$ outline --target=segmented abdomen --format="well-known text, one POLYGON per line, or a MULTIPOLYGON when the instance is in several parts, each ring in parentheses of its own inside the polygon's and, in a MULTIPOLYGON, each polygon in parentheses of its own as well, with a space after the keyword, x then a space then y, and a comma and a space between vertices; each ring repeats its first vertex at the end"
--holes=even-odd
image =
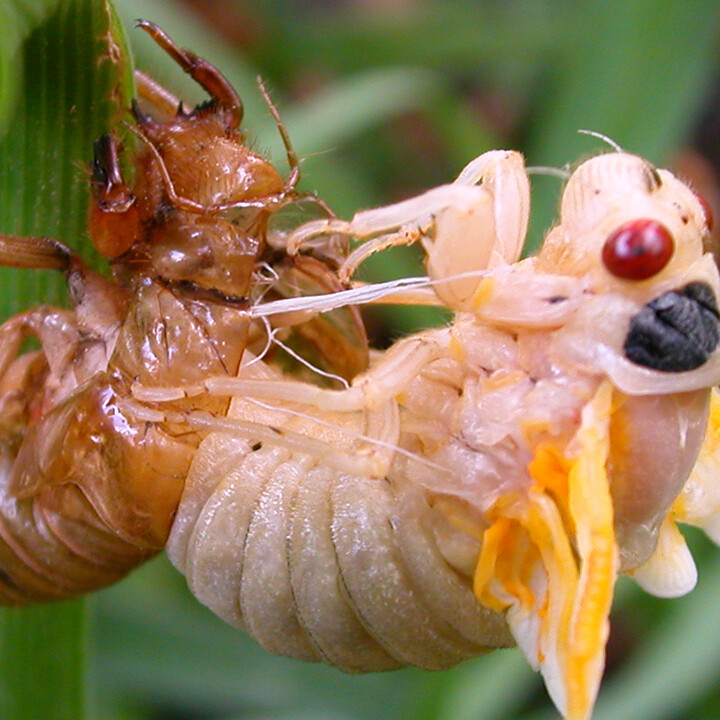
MULTIPOLYGON (((479 605, 473 596, 470 578, 447 560, 444 545, 467 541, 469 537, 452 527, 444 515, 430 507, 421 489, 337 470, 312 455, 215 432, 204 440, 193 462, 167 548, 172 562, 185 574, 192 593, 228 623, 246 629, 267 651, 313 661, 323 661, 349 672, 377 671, 409 664, 432 669, 449 667, 484 650, 512 643, 502 618, 479 605)), ((242 417, 248 401, 235 399, 229 417, 242 417)))
MULTIPOLYGON (((154 520, 138 519, 122 533, 118 521, 124 513, 132 514, 135 509, 117 501, 123 489, 115 486, 113 460, 117 461, 123 438, 106 430, 97 396, 107 397, 109 387, 100 382, 87 384, 27 428, 32 386, 31 375, 26 375, 13 390, 0 394, 0 410, 5 432, 0 434, 0 605, 14 605, 62 599, 90 592, 115 582, 162 548, 162 538, 153 539, 147 530, 154 520), (78 448, 78 437, 92 438, 78 448)), ((28 364, 23 355, 12 369, 21 369, 28 364)))

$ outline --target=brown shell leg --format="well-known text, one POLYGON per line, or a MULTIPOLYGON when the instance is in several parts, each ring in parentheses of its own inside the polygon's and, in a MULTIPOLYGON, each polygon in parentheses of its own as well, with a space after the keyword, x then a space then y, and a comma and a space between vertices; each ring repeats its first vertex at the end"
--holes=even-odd
POLYGON ((136 69, 134 75, 138 96, 144 101, 151 105, 153 109, 165 116, 168 120, 177 114, 186 113, 182 101, 161 85, 145 73, 136 69))
POLYGON ((180 67, 202 86, 219 106, 228 112, 227 129, 232 130, 237 129, 241 124, 244 112, 242 102, 234 89, 220 71, 208 62, 189 51, 180 49, 170 38, 167 34, 156 25, 148 21, 140 20, 136 26, 147 32, 154 41, 177 62, 180 67))
POLYGON ((45 237, 31 237, 0 234, 0 266, 27 269, 51 269, 64 271, 68 269, 71 263, 72 252, 58 241, 45 237))
POLYGON ((113 136, 107 134, 95 141, 91 180, 92 201, 89 216, 89 230, 94 246, 104 256, 111 259, 117 258, 128 250, 138 238, 139 230, 139 213, 135 197, 125 183, 121 172, 117 142, 113 136))

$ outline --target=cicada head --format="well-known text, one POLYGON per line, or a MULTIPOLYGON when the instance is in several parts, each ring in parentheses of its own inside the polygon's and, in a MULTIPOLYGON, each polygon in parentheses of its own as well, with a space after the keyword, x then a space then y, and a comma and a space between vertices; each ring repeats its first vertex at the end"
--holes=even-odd
POLYGON ((703 240, 709 231, 708 216, 702 201, 691 189, 667 170, 657 169, 645 159, 628 153, 615 152, 596 156, 580 165, 570 177, 563 192, 560 209, 560 222, 551 232, 540 255, 541 261, 562 272, 574 275, 591 275, 594 290, 598 292, 621 288, 634 294, 652 295, 653 288, 684 272, 703 255, 703 240))
POLYGON ((618 388, 632 395, 686 391, 708 388, 720 381, 718 298, 720 287, 717 267, 711 255, 704 252, 703 245, 711 223, 704 202, 685 184, 668 171, 654 168, 646 159, 619 151, 598 156, 581 164, 571 176, 563 193, 558 225, 551 230, 537 260, 542 270, 581 278, 588 298, 578 320, 594 354, 592 362, 602 367, 618 388))
POLYGON ((286 182, 268 159, 250 150, 239 127, 243 114, 241 99, 219 70, 189 51, 180 49, 158 26, 142 21, 138 24, 209 93, 211 99, 190 110, 141 72, 137 81, 144 104, 134 101, 132 111, 136 124, 129 129, 137 136, 134 183, 126 183, 122 178, 117 140, 109 134, 96 143, 92 174, 93 200, 90 211, 90 233, 97 250, 112 260, 118 277, 133 278, 141 273, 177 287, 200 291, 201 296, 246 300, 258 256, 263 250, 269 216, 283 204, 297 198, 294 188, 297 172, 286 182))

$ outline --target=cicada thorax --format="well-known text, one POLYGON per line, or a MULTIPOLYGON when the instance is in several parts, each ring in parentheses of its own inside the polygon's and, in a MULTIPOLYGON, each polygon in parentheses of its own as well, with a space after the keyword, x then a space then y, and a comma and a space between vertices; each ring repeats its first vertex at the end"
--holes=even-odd
POLYGON ((247 298, 250 289, 254 268, 263 250, 268 218, 286 200, 292 200, 292 191, 286 187, 278 172, 268 160, 254 153, 245 145, 240 131, 227 128, 222 112, 205 108, 188 114, 181 111, 175 118, 159 124, 136 110, 142 141, 136 162, 136 182, 132 191, 137 218, 133 234, 134 242, 117 257, 118 270, 125 266, 134 274, 145 263, 145 271, 169 282, 186 282, 230 298, 247 298))
MULTIPOLYGON (((301 199, 295 189, 296 171, 285 181, 268 160, 249 149, 239 128, 243 104, 218 70, 176 46, 155 25, 140 23, 211 95, 211 101, 190 111, 177 101, 169 112, 166 92, 142 76, 140 89, 160 110, 156 115, 134 107, 136 144, 131 181, 124 179, 121 144, 110 134, 96 142, 91 179, 90 235, 97 250, 111 262, 112 280, 92 272, 68 249, 46 239, 1 237, 2 262, 16 266, 58 268, 67 274, 73 311, 43 308, 12 319, 2 327, 0 398, 3 431, 0 441, 3 491, 0 495, 0 602, 15 604, 68 597, 106 586, 164 547, 196 449, 206 434, 183 421, 189 412, 223 418, 230 399, 200 392, 162 401, 160 414, 152 401, 134 402, 132 388, 196 387, 209 377, 236 375, 244 353, 251 344, 256 351, 271 344, 270 332, 278 328, 251 319, 250 308, 265 292, 277 297, 340 290, 333 263, 322 257, 287 258, 282 249, 282 230, 272 229, 276 213, 301 199), (38 337, 43 349, 36 355, 13 358, 27 334, 38 337)), ((349 378, 367 363, 367 344, 357 312, 340 309, 340 329, 333 335, 309 314, 287 319, 289 337, 306 338, 330 372, 349 378), (335 339, 351 348, 337 363, 333 359, 335 339)))

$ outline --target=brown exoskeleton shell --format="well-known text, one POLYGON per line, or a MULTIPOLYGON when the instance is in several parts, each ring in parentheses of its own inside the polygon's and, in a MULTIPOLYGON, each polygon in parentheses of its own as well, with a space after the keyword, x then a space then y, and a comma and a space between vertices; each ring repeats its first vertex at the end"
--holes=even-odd
MULTIPOLYGON (((13 604, 70 597, 107 585, 164 547, 193 455, 203 434, 182 423, 182 413, 189 408, 224 415, 229 400, 205 395, 171 403, 181 420, 156 424, 127 414, 122 404, 137 381, 148 387, 197 382, 214 375, 235 375, 248 343, 261 348, 270 342, 270 324, 253 321, 246 310, 262 294, 280 296, 341 290, 330 260, 309 255, 296 261, 282 253, 282 234, 268 245, 273 216, 285 206, 305 199, 296 190, 297 162, 280 124, 292 168, 285 181, 267 159, 248 148, 239 129, 243 104, 225 78, 207 62, 179 48, 155 25, 141 21, 139 25, 210 94, 212 100, 190 111, 144 75, 137 76, 141 92, 161 119, 133 107, 137 145, 133 183, 126 183, 121 172, 120 147, 113 135, 104 136, 95 144, 89 229, 95 247, 110 260, 113 279, 99 276, 63 245, 47 239, 0 235, 0 262, 9 266, 59 269, 66 275, 73 310, 42 307, 11 318, 0 329, 0 482, 0 603, 13 604), (29 334, 40 340, 41 351, 18 356, 22 339, 29 334)), ((292 319, 287 341, 304 338, 330 372, 350 378, 367 363, 367 344, 357 311, 342 311, 329 340, 326 320, 306 313, 292 319), (336 364, 330 351, 331 344, 345 348, 336 364)))

